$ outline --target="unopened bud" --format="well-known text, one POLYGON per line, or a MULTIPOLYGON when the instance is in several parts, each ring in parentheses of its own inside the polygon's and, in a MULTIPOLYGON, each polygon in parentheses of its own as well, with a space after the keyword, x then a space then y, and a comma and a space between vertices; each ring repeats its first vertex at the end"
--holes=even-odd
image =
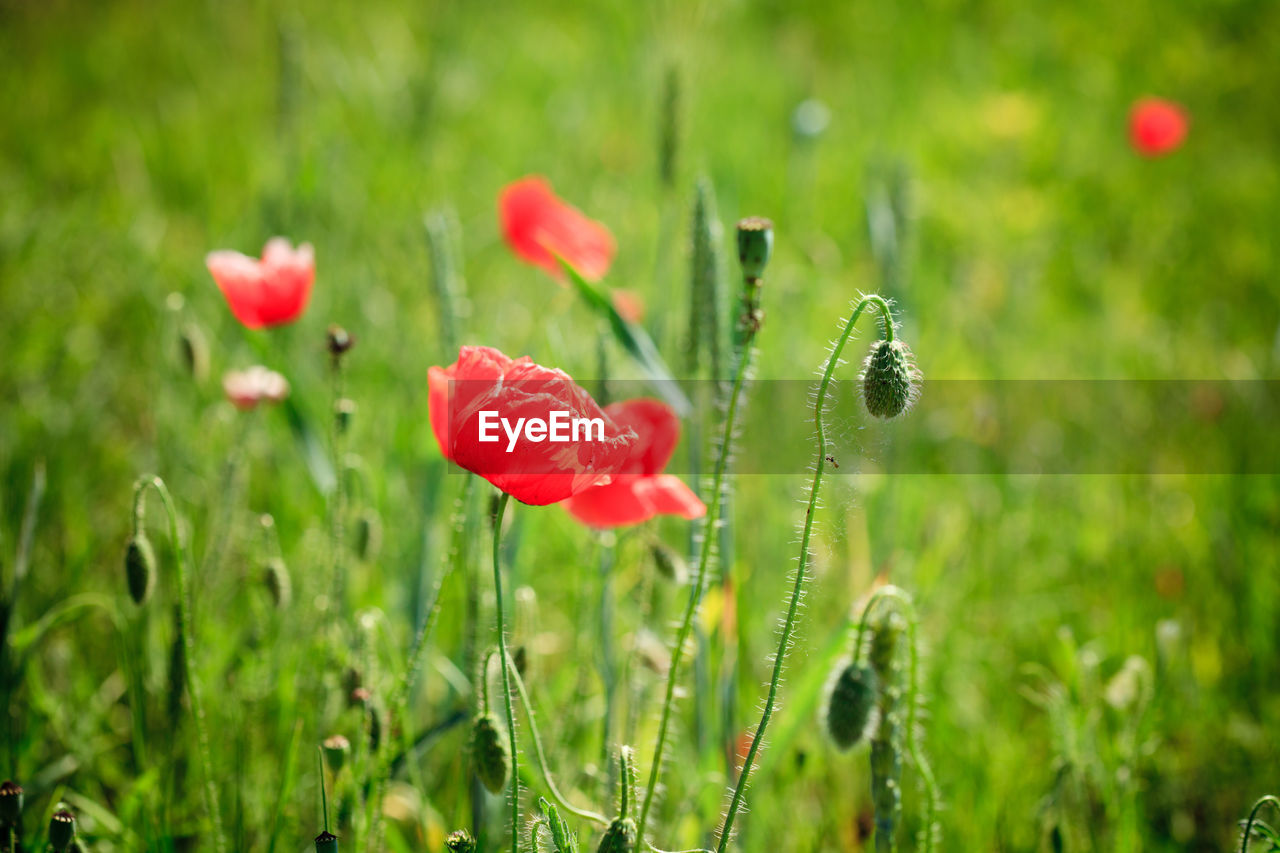
POLYGON ((863 400, 869 414, 879 418, 892 418, 901 414, 911 406, 919 395, 919 385, 923 378, 915 363, 911 351, 905 343, 899 340, 888 341, 882 339, 875 342, 864 362, 861 376, 863 400))
POLYGON ((290 604, 292 592, 291 578, 285 563, 280 557, 274 557, 267 560, 263 572, 263 582, 267 589, 274 605, 278 609, 284 609, 290 604))
POLYGON ((60 810, 52 815, 49 828, 49 844, 58 853, 65 853, 74 840, 76 831, 76 822, 73 814, 65 810, 60 810))
POLYGON ((382 526, 377 513, 369 509, 360 513, 356 520, 353 541, 353 547, 357 556, 363 561, 371 560, 375 558, 380 547, 382 535, 382 526))
POLYGON ((774 234, 772 221, 762 217, 748 217, 737 222, 737 242, 740 262, 744 278, 754 281, 761 278, 771 256, 774 234))
POLYGON ((832 742, 839 751, 848 751, 868 736, 876 721, 877 679, 874 671, 865 665, 854 663, 847 663, 838 669, 828 688, 828 696, 824 718, 826 731, 832 742))
POLYGON ((598 853, 634 853, 637 843, 637 827, 634 819, 627 817, 613 820, 603 836, 597 849, 598 853))
POLYGON ((476 849, 476 842, 468 830, 461 829, 450 833, 447 837, 445 843, 446 850, 450 853, 473 853, 476 849))
POLYGON ((345 763, 346 757, 350 749, 350 744, 347 738, 340 734, 336 734, 323 741, 322 746, 326 763, 331 771, 335 775, 341 771, 345 763))
POLYGON ((506 745, 503 741, 495 720, 492 715, 486 714, 477 717, 474 722, 472 736, 473 756, 477 775, 488 791, 494 794, 499 794, 505 789, 508 772, 509 757, 506 745))
POLYGON ((192 378, 197 382, 202 382, 207 378, 209 371, 209 348, 207 340, 199 326, 191 322, 183 325, 179 333, 179 354, 184 367, 192 378))
POLYGON ((142 605, 149 599, 154 585, 156 572, 154 551, 145 533, 140 531, 129 540, 126 549, 125 560, 126 578, 129 593, 135 604, 142 605))

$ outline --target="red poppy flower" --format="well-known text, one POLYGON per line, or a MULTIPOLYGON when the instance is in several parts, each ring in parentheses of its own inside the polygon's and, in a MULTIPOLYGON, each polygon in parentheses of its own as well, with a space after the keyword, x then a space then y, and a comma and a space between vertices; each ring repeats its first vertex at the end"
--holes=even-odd
POLYGON ((683 481, 673 475, 661 473, 672 456, 679 439, 679 419, 670 407, 655 399, 636 399, 612 404, 604 412, 622 427, 631 427, 639 437, 627 461, 610 483, 586 490, 570 499, 565 505, 569 513, 582 524, 596 528, 608 528, 639 523, 663 514, 677 515, 690 520, 705 515, 706 507, 683 481))
POLYGON ((537 505, 556 503, 605 482, 623 468, 637 439, 633 430, 615 423, 565 372, 536 365, 528 356, 513 360, 493 347, 463 347, 456 362, 448 368, 432 367, 429 371, 429 413, 432 430, 445 457, 461 467, 478 474, 522 503, 537 505))
POLYGON ((1130 137, 1133 148, 1146 157, 1156 157, 1172 152, 1182 145, 1188 131, 1189 119, 1185 110, 1178 104, 1158 98, 1143 98, 1135 104, 1130 115, 1130 137))
POLYGON ((260 260, 229 250, 212 251, 206 258, 206 265, 224 295, 233 314, 246 328, 255 329, 285 324, 297 319, 307 306, 315 276, 313 247, 304 243, 295 250, 287 239, 276 237, 267 242, 260 260))
POLYGON ((504 188, 499 197, 499 210, 505 237, 512 250, 527 263, 544 268, 558 280, 563 280, 563 274, 557 261, 557 255, 570 265, 586 280, 597 281, 606 274, 616 250, 615 241, 606 226, 587 217, 577 209, 558 198, 545 178, 531 176, 515 181, 504 188))

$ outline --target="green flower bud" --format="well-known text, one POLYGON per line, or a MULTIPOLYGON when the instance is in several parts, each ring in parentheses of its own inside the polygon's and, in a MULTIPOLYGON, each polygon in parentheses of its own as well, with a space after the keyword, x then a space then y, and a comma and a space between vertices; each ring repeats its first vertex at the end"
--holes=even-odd
POLYGON ((0 784, 0 827, 16 827, 20 820, 24 803, 24 790, 19 784, 8 780, 0 784))
POLYGON ((864 362, 861 376, 863 400, 868 412, 873 416, 881 418, 892 418, 901 414, 911 406, 919 395, 919 384, 922 380, 922 375, 915 365, 912 353, 907 345, 899 340, 888 341, 882 339, 875 342, 864 362))
POLYGON ((67 850, 75 838, 76 826, 74 815, 67 810, 61 810, 53 814, 49 828, 49 842, 55 851, 62 853, 67 850))
POLYGON ((473 725, 472 740, 473 756, 477 775, 488 790, 495 795, 500 793, 505 789, 508 774, 509 756, 507 748, 493 716, 489 714, 477 716, 473 725))
POLYGON ((338 838, 326 830, 316 837, 315 842, 316 853, 337 853, 338 849, 338 838))
POLYGON ((578 853, 577 837, 571 833, 567 825, 554 805, 550 803, 544 798, 539 797, 539 806, 542 814, 535 818, 531 827, 531 838, 534 849, 540 853, 578 853))
POLYGON ((350 749, 350 743, 346 737, 340 734, 336 734, 323 741, 322 746, 326 763, 335 775, 341 771, 345 763, 346 757, 350 749))
POLYGON ((824 720, 828 736, 839 751, 848 751, 867 737, 875 725, 878 682, 874 671, 864 665, 856 663, 846 663, 837 670, 829 686, 824 720))
POLYGON ((597 849, 597 853, 634 853, 637 845, 637 827, 635 822, 631 817, 614 819, 603 836, 597 849))
POLYGON ((749 217, 739 221, 737 225, 737 240, 739 257, 744 277, 749 280, 755 280, 761 278, 770 259, 773 245, 773 224, 771 220, 761 217, 749 217))
POLYGON ((135 604, 141 606, 147 602, 154 586, 156 572, 154 551, 145 533, 140 531, 129 540, 126 549, 125 559, 126 577, 129 593, 135 604))
POLYGON ((447 837, 445 843, 446 850, 450 853, 474 853, 477 847, 475 840, 469 832, 463 828, 450 833, 447 837))
POLYGON ((287 567, 283 560, 277 556, 267 560, 263 572, 263 582, 267 589, 274 605, 278 609, 284 609, 290 604, 292 592, 291 579, 287 567))

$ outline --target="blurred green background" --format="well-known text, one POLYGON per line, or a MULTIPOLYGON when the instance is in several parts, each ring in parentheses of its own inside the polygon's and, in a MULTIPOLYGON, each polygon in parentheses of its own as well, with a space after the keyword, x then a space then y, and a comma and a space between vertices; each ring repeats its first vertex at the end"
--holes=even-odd
MULTIPOLYGON (((1280 5, 1263 0, 1045 4, 1008 2, 842 3, 30 3, 0 2, 0 564, 10 578, 31 481, 42 463, 48 478, 10 631, 19 631, 74 594, 105 593, 146 644, 139 654, 98 614, 53 630, 11 682, 2 773, 23 780, 37 830, 58 798, 74 804, 93 849, 200 848, 199 771, 187 726, 165 727, 173 577, 141 616, 125 602, 121 565, 134 477, 154 470, 174 488, 198 556, 225 542, 221 571, 196 578, 197 642, 226 822, 240 849, 264 849, 279 800, 281 849, 302 850, 320 829, 313 744, 335 732, 361 737, 328 649, 339 648, 377 690, 393 681, 441 564, 459 478, 447 476, 426 424, 426 367, 454 360, 441 343, 422 215, 444 204, 456 211, 470 305, 464 338, 595 378, 598 325, 570 293, 512 257, 499 236, 494 197, 507 181, 534 172, 615 233, 620 251, 605 284, 641 294, 650 331, 675 366, 686 321, 689 214, 696 177, 713 182, 726 230, 739 215, 768 214, 778 226, 757 369, 760 378, 807 379, 853 296, 885 286, 867 231, 901 174, 909 175, 910 234, 890 293, 925 376, 933 379, 1276 379, 1280 368, 1277 232, 1280 227, 1280 5), (261 360, 290 377, 296 407, 322 435, 329 398, 323 329, 333 321, 356 334, 345 386, 359 408, 347 445, 367 472, 351 508, 382 520, 382 550, 350 565, 351 613, 321 612, 326 505, 279 410, 242 417, 221 399, 220 374, 261 360), (232 320, 202 261, 216 247, 254 253, 275 233, 315 244, 318 274, 311 308, 294 326, 248 334, 232 320), (1162 160, 1141 159, 1127 145, 1127 110, 1147 93, 1177 99, 1192 115, 1187 145, 1162 160), (135 768, 120 659, 140 660, 159 744, 173 736, 178 769, 135 768), (273 612, 259 583, 259 512, 273 513, 297 593, 291 610, 273 612), (660 180, 660 131, 667 75, 678 81, 675 181, 660 180), (196 323, 210 342, 212 377, 193 382, 178 356, 178 331, 196 323), (796 126, 796 107, 812 98, 824 105, 830 122, 816 135, 796 126), (158 840, 144 817, 163 801, 176 835, 158 840), (229 489, 238 497, 220 538, 210 533, 229 489), (289 767, 289 739, 299 718, 303 748, 289 767)), ((819 525, 813 589, 739 847, 750 850, 861 850, 870 820, 865 752, 840 757, 823 744, 811 698, 850 607, 880 576, 915 595, 926 641, 927 741, 944 795, 944 850, 1223 850, 1237 837, 1235 822, 1277 779, 1280 661, 1279 495, 1276 476, 866 476, 830 480, 819 525), (1146 660, 1152 691, 1140 696, 1125 660, 1146 660)), ((560 510, 516 507, 509 548, 513 587, 525 587, 514 636, 531 654, 530 685, 561 786, 609 810, 593 657, 599 545, 560 510)), ((804 476, 740 477, 731 520, 738 634, 735 728, 753 723, 787 590, 804 476)), ((440 849, 442 831, 470 824, 465 725, 449 730, 388 793, 391 849, 440 849)), ((718 824, 726 776, 711 733, 697 751, 696 701, 682 703, 655 841, 669 848, 703 845, 718 824)), ((407 727, 418 732, 468 702, 462 577, 447 578, 429 663, 407 727)), ((641 645, 644 625, 666 641, 685 594, 652 578, 640 533, 621 537, 613 584, 618 649, 641 645)), ((629 716, 646 773, 659 678, 636 675, 649 701, 629 716)), ((907 770, 905 845, 918 818, 919 796, 907 770)), ((723 601, 716 586, 705 607, 712 649, 723 601)), ((501 843, 501 803, 488 802, 489 850, 501 843)), ((663 522, 664 539, 683 546, 688 525, 663 522)), ((172 560, 159 526, 153 525, 162 565, 172 560)), ((637 375, 613 352, 614 375, 637 375)))

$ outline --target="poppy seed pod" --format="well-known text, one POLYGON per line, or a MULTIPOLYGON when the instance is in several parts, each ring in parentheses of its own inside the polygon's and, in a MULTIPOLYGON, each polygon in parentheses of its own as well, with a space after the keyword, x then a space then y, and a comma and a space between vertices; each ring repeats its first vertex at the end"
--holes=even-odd
POLYGON ((156 569, 154 551, 144 532, 138 531, 127 544, 125 558, 126 577, 129 593, 136 605, 144 605, 149 598, 153 589, 156 569))
POLYGON ((343 328, 335 324, 328 327, 326 334, 326 342, 328 351, 336 358, 340 357, 355 346, 355 338, 343 328))
POLYGON ((774 235, 772 221, 762 217, 748 217, 737 222, 737 242, 740 262, 744 277, 749 280, 756 280, 762 277, 771 256, 774 235))
POLYGON ((340 772, 344 766, 347 754, 350 750, 350 743, 346 737, 340 734, 336 734, 324 740, 322 744, 325 760, 332 773, 336 774, 340 772))
POLYGON ((49 828, 49 842, 53 849, 59 853, 66 851, 75 838, 76 822, 73 814, 65 810, 60 810, 52 815, 49 828))
POLYGON ((597 849, 598 853, 634 853, 637 843, 637 827, 635 822, 631 817, 614 819, 611 823, 603 836, 597 849))
POLYGON ((338 838, 326 830, 316 837, 315 842, 316 853, 337 853, 338 849, 338 838))
POLYGON ((848 751, 866 738, 875 725, 876 719, 877 683, 875 672, 865 665, 849 662, 839 668, 829 686, 824 719, 826 732, 838 751, 848 751))
POLYGON ((864 403, 869 414, 875 417, 887 419, 900 415, 910 407, 918 396, 922 376, 915 364, 913 356, 908 346, 900 340, 882 340, 874 342, 864 362, 860 378, 864 403))
POLYGON ((461 829, 450 833, 447 837, 445 843, 445 849, 451 853, 473 853, 476 849, 476 842, 468 830, 461 829))
POLYGON ((281 609, 287 607, 291 600, 292 591, 290 574, 284 561, 278 557, 274 557, 267 560, 263 571, 263 582, 267 589, 276 608, 281 609))
POLYGON ((24 801, 24 790, 20 785, 7 779, 0 787, 0 827, 15 827, 18 823, 22 813, 24 801))
POLYGON ((506 745, 503 741, 495 720, 491 714, 477 716, 473 724, 472 743, 476 773, 488 791, 496 795, 505 789, 508 772, 509 756, 506 745))

